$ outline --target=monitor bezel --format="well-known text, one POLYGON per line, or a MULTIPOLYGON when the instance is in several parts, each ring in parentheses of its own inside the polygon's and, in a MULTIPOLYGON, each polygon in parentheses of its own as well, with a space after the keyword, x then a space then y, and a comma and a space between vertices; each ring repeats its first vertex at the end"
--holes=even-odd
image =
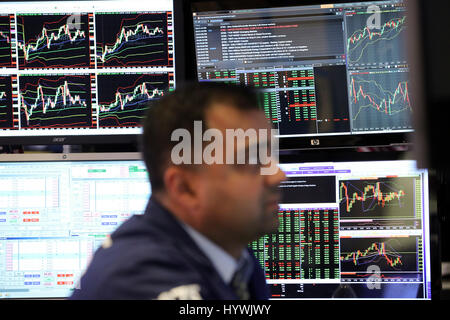
MULTIPOLYGON (((183 10, 183 21, 185 32, 184 36, 185 40, 185 61, 186 79, 190 81, 198 81, 197 72, 195 46, 192 13, 198 11, 213 11, 249 9, 311 5, 358 2, 349 0, 305 0, 300 3, 294 0, 282 0, 278 1, 274 0, 261 1, 255 0, 242 1, 236 0, 185 0, 183 10)), ((307 135, 299 137, 280 137, 279 145, 281 150, 309 149, 336 148, 349 148, 361 146, 382 146, 405 145, 411 144, 414 130, 409 131, 405 131, 386 133, 365 133, 356 134, 348 133, 336 135, 331 134, 311 135, 307 135)), ((383 2, 383 0, 373 0, 368 2, 383 2)))
POLYGON ((34 153, 12 154, 0 154, 0 163, 5 163, 10 162, 14 163, 33 162, 60 162, 93 161, 143 161, 142 153, 138 152, 106 152, 104 153, 96 152, 90 153, 34 153))

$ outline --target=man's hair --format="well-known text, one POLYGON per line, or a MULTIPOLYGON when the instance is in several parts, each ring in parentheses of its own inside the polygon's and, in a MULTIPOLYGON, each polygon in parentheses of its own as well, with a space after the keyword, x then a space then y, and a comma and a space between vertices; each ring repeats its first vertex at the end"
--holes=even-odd
POLYGON ((140 142, 144 160, 147 168, 153 192, 164 190, 164 183, 163 179, 164 173, 170 162, 170 156, 172 148, 179 142, 170 140, 173 131, 180 128, 188 130, 193 138, 194 134, 194 121, 202 121, 203 126, 203 130, 207 130, 207 124, 205 120, 205 115, 208 108, 215 103, 225 103, 241 111, 247 111, 258 110, 258 95, 253 89, 243 86, 209 82, 211 83, 186 83, 170 93, 166 93, 162 98, 149 105, 143 124, 143 134, 140 142))

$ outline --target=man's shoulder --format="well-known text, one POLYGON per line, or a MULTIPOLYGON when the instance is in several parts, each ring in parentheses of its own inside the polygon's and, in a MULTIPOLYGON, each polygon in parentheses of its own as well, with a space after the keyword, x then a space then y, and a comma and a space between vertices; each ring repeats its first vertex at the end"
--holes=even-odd
POLYGON ((199 289, 203 278, 202 269, 196 261, 195 250, 190 250, 189 242, 181 243, 175 234, 168 234, 153 226, 142 216, 134 216, 127 221, 105 240, 101 247, 96 251, 93 258, 81 280, 79 286, 80 290, 76 290, 72 298, 77 299, 145 299, 172 298, 180 296, 190 300, 199 295, 199 289))
MULTIPOLYGON (((181 286, 199 284, 202 278, 199 269, 195 267, 189 256, 173 243, 155 235, 150 234, 145 237, 134 236, 129 238, 125 236, 114 237, 114 233, 96 252, 79 285, 80 289, 76 291, 73 297, 80 299, 156 299, 162 293, 181 286)), ((195 293, 194 287, 187 287, 191 293, 195 293)))

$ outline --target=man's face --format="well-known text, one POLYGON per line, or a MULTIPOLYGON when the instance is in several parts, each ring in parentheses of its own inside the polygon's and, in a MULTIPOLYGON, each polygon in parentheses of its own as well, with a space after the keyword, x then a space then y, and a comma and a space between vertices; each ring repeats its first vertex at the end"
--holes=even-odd
MULTIPOLYGON (((249 164, 248 150, 245 164, 237 164, 236 157, 233 164, 226 164, 225 159, 227 141, 226 136, 226 129, 252 129, 259 133, 259 129, 267 129, 269 141, 271 128, 263 113, 259 110, 251 111, 241 111, 226 104, 215 104, 208 111, 206 116, 207 126, 221 131, 224 138, 224 164, 203 164, 201 169, 195 176, 202 205, 201 220, 204 225, 202 229, 211 230, 217 237, 233 237, 239 241, 251 241, 259 236, 276 231, 278 226, 278 204, 280 197, 278 186, 281 181, 285 179, 284 173, 277 168, 276 173, 272 175, 261 175, 261 165, 255 164, 249 164), (217 234, 224 231, 223 235, 217 234)), ((235 144, 235 151, 244 146, 235 144)), ((256 143, 246 140, 245 144, 248 149, 249 143, 256 143)), ((257 141, 262 144, 266 141, 257 141)), ((270 145, 267 150, 270 152, 270 145)))

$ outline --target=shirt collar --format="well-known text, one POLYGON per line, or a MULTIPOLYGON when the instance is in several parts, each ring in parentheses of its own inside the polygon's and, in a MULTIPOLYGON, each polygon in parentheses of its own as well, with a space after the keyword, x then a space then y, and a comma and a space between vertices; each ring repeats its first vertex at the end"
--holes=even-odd
MULTIPOLYGON (((244 249, 239 260, 237 260, 216 244, 202 234, 185 223, 180 223, 183 227, 197 245, 209 259, 225 283, 229 284, 238 268, 244 264, 248 266, 248 270, 252 267, 251 263, 252 261, 247 250, 244 249)), ((246 272, 247 281, 250 275, 250 272, 246 272)))

